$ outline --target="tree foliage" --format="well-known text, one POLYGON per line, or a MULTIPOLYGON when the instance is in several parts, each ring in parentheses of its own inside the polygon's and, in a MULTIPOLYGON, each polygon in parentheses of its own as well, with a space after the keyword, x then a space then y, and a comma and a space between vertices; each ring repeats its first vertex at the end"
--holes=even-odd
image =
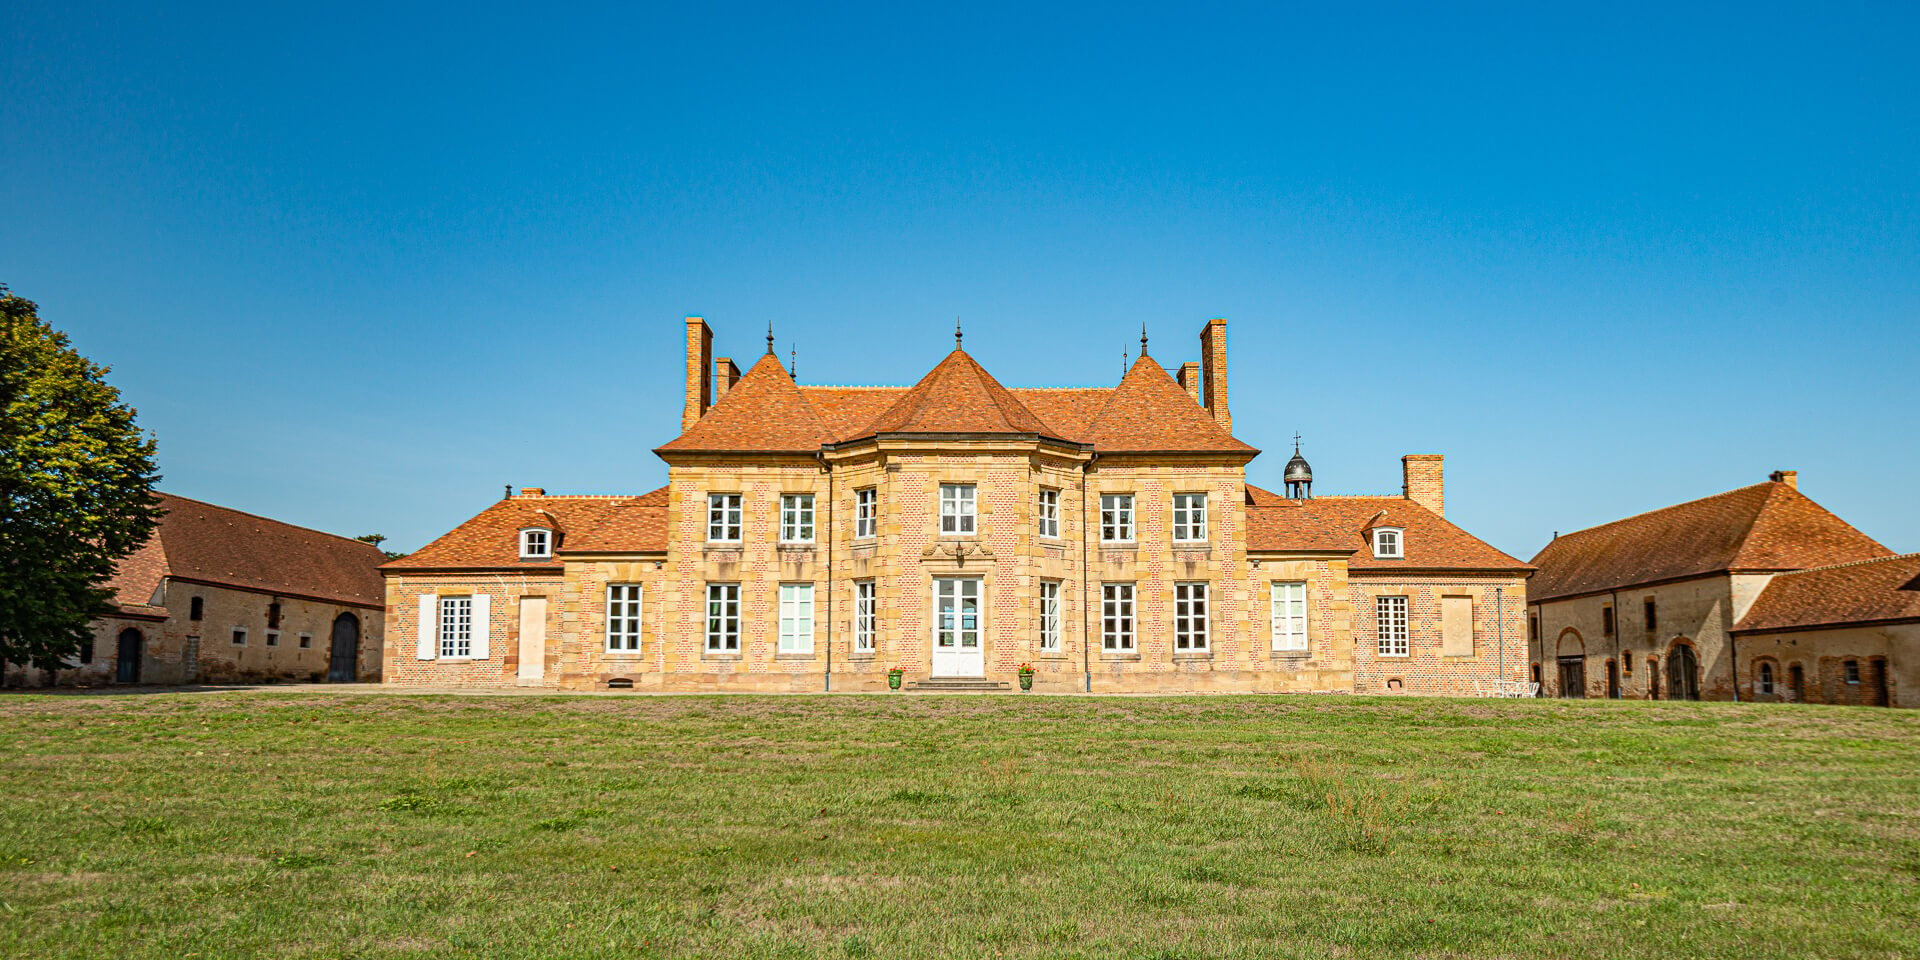
POLYGON ((89 622, 109 609, 110 592, 105 588, 117 561, 147 542, 158 520, 154 441, 135 426, 135 412, 104 379, 107 369, 80 356, 61 333, 39 318, 36 305, 0 287, 0 660, 47 669, 58 668, 90 638, 89 622))

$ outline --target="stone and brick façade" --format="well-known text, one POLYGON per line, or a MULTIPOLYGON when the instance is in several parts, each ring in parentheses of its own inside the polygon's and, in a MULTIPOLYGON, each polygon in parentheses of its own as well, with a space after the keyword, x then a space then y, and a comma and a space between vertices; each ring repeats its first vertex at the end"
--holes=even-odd
POLYGON ((1245 483, 1245 464, 1259 453, 1229 432, 1225 320, 1202 326, 1200 363, 1181 366, 1178 381, 1145 352, 1114 388, 1005 389, 958 347, 912 388, 799 386, 770 351, 741 376, 730 359, 714 357, 711 328, 689 317, 682 435, 657 450, 668 465, 668 486, 639 497, 565 497, 525 488, 386 570, 389 637, 384 675, 387 684, 768 691, 881 690, 894 666, 913 684, 937 675, 1009 682, 1029 663, 1045 692, 1391 692, 1470 694, 1525 677, 1525 566, 1446 521, 1439 456, 1407 457, 1405 496, 1285 498, 1245 483), (1383 655, 1375 625, 1377 596, 1407 598, 1406 654, 1383 655), (1275 583, 1304 595, 1305 640, 1275 632, 1275 583), (738 585, 738 649, 716 627, 713 590, 738 585), (1131 537, 1106 537, 1102 497, 1132 497, 1131 537), (784 498, 811 498, 810 537, 782 536, 784 498), (715 539, 711 511, 738 496, 739 535, 715 539), (1175 498, 1204 515, 1204 533, 1175 540, 1175 498), (942 489, 966 490, 970 522, 943 519, 942 489), (1106 593, 1131 589, 1131 631, 1122 628, 1106 593), (950 598, 943 624, 941 590, 973 589, 978 608, 950 598), (1378 529, 1398 534, 1399 555, 1374 549, 1378 529), (871 629, 863 629, 858 596, 872 590, 871 629), (1451 628, 1442 622, 1442 602, 1465 612, 1451 628), (858 518, 863 497, 874 506, 870 530, 858 518), (970 612, 978 654, 963 650, 970 612), (638 629, 627 627, 625 614, 637 593, 638 629), (1057 607, 1047 615, 1042 590, 1057 591, 1057 607), (484 608, 485 628, 461 619, 484 608))

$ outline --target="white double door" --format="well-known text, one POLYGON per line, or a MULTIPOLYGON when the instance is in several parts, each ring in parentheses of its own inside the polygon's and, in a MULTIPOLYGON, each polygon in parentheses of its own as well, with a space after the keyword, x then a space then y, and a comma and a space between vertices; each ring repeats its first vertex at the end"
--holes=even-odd
POLYGON ((931 671, 933 677, 981 677, 985 676, 981 610, 982 579, 961 577, 934 579, 934 628, 931 671))

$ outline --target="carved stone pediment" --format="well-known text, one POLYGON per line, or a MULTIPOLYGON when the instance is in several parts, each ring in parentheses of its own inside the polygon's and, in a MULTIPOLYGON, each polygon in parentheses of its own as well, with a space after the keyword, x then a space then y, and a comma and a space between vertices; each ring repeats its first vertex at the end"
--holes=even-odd
POLYGON ((991 561, 996 556, 986 544, 978 540, 937 540, 922 551, 921 560, 931 562, 949 561, 962 566, 971 560, 991 561))

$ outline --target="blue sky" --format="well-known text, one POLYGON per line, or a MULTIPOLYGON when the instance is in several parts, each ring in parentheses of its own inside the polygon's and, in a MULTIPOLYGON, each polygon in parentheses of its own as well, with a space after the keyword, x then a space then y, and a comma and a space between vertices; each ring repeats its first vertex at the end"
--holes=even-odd
POLYGON ((15 0, 0 33, 0 276, 101 362, 159 439, 166 490, 345 534, 377 531, 412 549, 479 510, 508 483, 573 492, 642 492, 664 481, 652 449, 678 432, 683 315, 709 317, 724 352, 753 357, 769 320, 805 383, 911 383, 945 353, 954 316, 965 317, 968 349, 1009 386, 1112 384, 1144 321, 1163 363, 1195 358, 1202 320, 1229 318, 1236 433, 1265 450, 1249 477, 1273 486, 1298 429, 1325 493, 1397 491, 1401 453, 1446 453, 1450 517, 1522 558, 1561 532, 1758 481, 1774 468, 1799 468, 1803 490, 1896 550, 1918 550, 1920 298, 1920 14, 1914 5, 1139 6, 757 7, 98 6, 15 0))

